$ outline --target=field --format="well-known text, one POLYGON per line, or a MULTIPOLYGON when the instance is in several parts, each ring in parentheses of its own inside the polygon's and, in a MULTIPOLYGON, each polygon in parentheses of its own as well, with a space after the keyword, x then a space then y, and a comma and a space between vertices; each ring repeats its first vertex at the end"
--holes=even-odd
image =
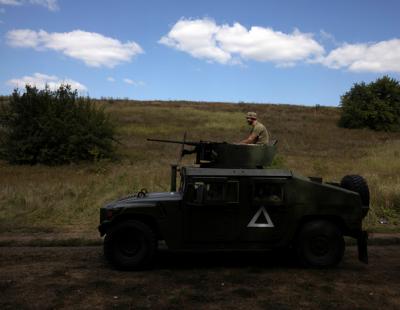
MULTIPOLYGON (((370 264, 365 266, 356 259, 356 246, 348 246, 343 261, 337 269, 329 270, 300 269, 286 252, 234 253, 172 253, 162 249, 157 255, 153 270, 138 272, 119 272, 110 267, 104 260, 97 231, 99 207, 108 201, 139 190, 144 187, 151 191, 167 191, 169 187, 169 164, 176 163, 180 145, 147 142, 145 138, 181 139, 186 130, 188 140, 207 140, 237 142, 247 135, 248 129, 244 116, 247 111, 256 111, 263 122, 278 141, 278 155, 273 166, 290 168, 300 174, 338 181, 346 174, 362 174, 368 181, 372 196, 371 209, 364 223, 367 229, 374 232, 400 232, 400 133, 375 132, 368 130, 348 130, 336 126, 340 111, 336 108, 257 104, 245 104, 106 100, 96 102, 104 106, 116 124, 119 143, 116 147, 119 158, 115 161, 102 161, 51 167, 41 165, 31 166, 13 166, 0 161, 0 309, 52 309, 56 308, 107 309, 222 309, 375 309, 379 308, 396 309, 400 307, 398 292, 400 288, 399 265, 400 249, 399 245, 369 246, 370 264)), ((184 158, 183 163, 192 163, 193 157, 184 158)))
POLYGON ((163 251, 159 252, 153 270, 138 272, 122 272, 111 269, 104 261, 100 247, 0 247, 0 309, 190 309, 385 309, 399 309, 400 305, 399 291, 400 287, 399 267, 400 246, 371 246, 369 250, 370 254, 370 265, 364 265, 356 260, 356 247, 348 247, 343 262, 338 269, 328 270, 299 269, 284 253, 236 253, 180 254, 163 251))
MULTIPOLYGON (((245 104, 141 101, 105 100, 97 103, 105 106, 117 126, 119 144, 115 145, 120 158, 116 161, 100 161, 92 164, 84 163, 54 167, 40 166, 13 166, 0 161, 0 233, 73 233, 78 236, 96 235, 96 228, 98 224, 98 208, 108 201, 144 188, 152 191, 169 190, 169 164, 177 162, 179 145, 147 142, 146 138, 182 139, 184 131, 188 133, 188 140, 207 140, 237 142, 247 135, 248 129, 244 116, 246 111, 257 111, 260 119, 270 131, 274 139, 278 139, 278 154, 274 166, 287 167, 303 175, 321 176, 325 179, 339 181, 346 174, 361 174, 368 180, 372 197, 371 210, 365 221, 365 227, 371 231, 391 232, 400 229, 400 133, 375 132, 370 130, 353 130, 338 128, 336 124, 340 114, 339 109, 319 106, 311 107, 264 104, 245 104)), ((192 163, 193 157, 184 158, 184 163, 192 163)))

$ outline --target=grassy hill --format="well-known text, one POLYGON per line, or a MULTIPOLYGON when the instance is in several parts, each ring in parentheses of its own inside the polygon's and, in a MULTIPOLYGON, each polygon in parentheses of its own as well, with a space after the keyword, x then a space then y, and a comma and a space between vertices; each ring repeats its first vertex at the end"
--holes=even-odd
MULTIPOLYGON (((181 140, 184 132, 188 132, 188 140, 207 140, 237 142, 247 135, 248 129, 244 116, 247 111, 256 111, 261 121, 270 131, 274 139, 278 139, 278 164, 307 176, 321 176, 326 179, 339 181, 346 174, 361 174, 369 181, 372 198, 372 207, 365 222, 368 229, 376 231, 399 230, 400 224, 400 133, 374 132, 370 130, 350 130, 336 127, 340 112, 338 108, 292 106, 286 105, 209 103, 108 100, 97 102, 104 105, 116 123, 121 144, 117 146, 120 160, 116 162, 101 161, 94 164, 83 164, 57 167, 35 166, 12 166, 0 161, 0 231, 29 232, 56 231, 93 232, 98 224, 98 208, 106 202, 144 187, 151 191, 169 190, 169 164, 176 162, 179 150, 178 145, 147 142, 145 138, 164 138, 181 140), (381 217, 389 218, 389 224, 378 224, 381 217)), ((194 160, 186 157, 184 162, 190 163, 194 160)))

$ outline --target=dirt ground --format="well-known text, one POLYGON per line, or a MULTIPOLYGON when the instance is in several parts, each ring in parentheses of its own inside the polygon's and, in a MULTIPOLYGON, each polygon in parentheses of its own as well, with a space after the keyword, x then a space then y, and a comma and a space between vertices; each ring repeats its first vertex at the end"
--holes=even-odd
POLYGON ((287 253, 276 252, 258 253, 172 253, 164 250, 159 253, 153 270, 137 272, 124 272, 115 270, 106 263, 102 255, 102 248, 98 246, 82 247, 0 247, 0 309, 107 309, 111 308, 124 309, 295 309, 400 309, 400 245, 391 246, 369 246, 370 264, 365 265, 357 261, 355 246, 347 247, 344 261, 338 268, 329 270, 316 270, 299 268, 287 253))

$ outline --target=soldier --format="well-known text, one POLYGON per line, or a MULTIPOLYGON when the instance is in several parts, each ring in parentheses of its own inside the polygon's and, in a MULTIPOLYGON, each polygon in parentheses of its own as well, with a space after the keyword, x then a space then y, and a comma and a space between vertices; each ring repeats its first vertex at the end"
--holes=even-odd
POLYGON ((250 133, 250 135, 246 139, 241 141, 240 143, 243 144, 268 144, 269 142, 269 134, 267 130, 264 125, 257 121, 257 114, 254 112, 248 112, 246 116, 247 121, 250 126, 252 126, 250 133))

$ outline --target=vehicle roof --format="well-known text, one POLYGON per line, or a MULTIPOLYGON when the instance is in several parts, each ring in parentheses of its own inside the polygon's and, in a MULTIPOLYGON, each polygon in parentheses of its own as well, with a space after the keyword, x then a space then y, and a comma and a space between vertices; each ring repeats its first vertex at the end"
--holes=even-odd
POLYGON ((261 177, 283 177, 288 178, 294 176, 290 170, 278 169, 244 169, 222 168, 210 168, 188 167, 182 167, 186 176, 219 176, 223 177, 234 176, 238 176, 261 177))

